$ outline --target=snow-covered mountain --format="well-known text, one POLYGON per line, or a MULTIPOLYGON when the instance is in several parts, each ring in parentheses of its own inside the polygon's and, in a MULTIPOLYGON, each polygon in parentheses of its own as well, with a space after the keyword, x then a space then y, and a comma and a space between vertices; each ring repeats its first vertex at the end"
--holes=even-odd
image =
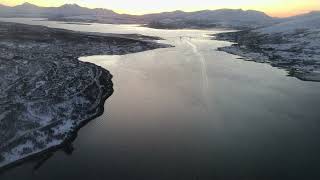
POLYGON ((76 4, 66 4, 57 8, 50 8, 50 13, 56 15, 64 16, 81 15, 98 15, 111 16, 118 15, 114 11, 106 9, 99 8, 93 9, 82 7, 76 4))
POLYGON ((283 18, 283 22, 275 24, 271 26, 264 28, 256 30, 257 32, 269 34, 278 33, 285 33, 287 34, 292 33, 296 31, 309 30, 320 30, 320 11, 314 11, 309 13, 284 19, 283 18))
POLYGON ((40 7, 29 3, 26 3, 12 7, 4 6, 0 6, 0 16, 5 17, 45 17, 49 18, 54 17, 62 17, 85 15, 99 15, 110 16, 119 15, 111 10, 98 8, 94 9, 90 9, 88 8, 82 7, 76 4, 66 4, 59 7, 40 7))
POLYGON ((207 10, 192 12, 177 11, 149 14, 139 16, 135 15, 119 14, 111 10, 99 8, 92 9, 80 6, 76 4, 66 4, 59 7, 40 7, 29 3, 25 3, 17 6, 11 7, 0 5, 0 17, 34 17, 49 18, 49 20, 64 21, 87 22, 134 24, 145 24, 150 27, 157 28, 172 28, 176 29, 183 28, 206 28, 219 27, 241 29, 256 29, 263 28, 260 32, 288 32, 292 30, 300 29, 309 27, 314 29, 320 26, 320 11, 316 11, 303 15, 286 18, 273 18, 262 12, 252 10, 232 9, 207 10))
POLYGON ((162 19, 156 19, 150 23, 152 27, 175 28, 182 28, 199 27, 197 28, 206 27, 226 27, 245 28, 249 27, 254 28, 272 24, 274 23, 274 19, 262 12, 250 10, 246 11, 239 9, 221 9, 219 10, 208 10, 186 13, 188 12, 180 12, 176 13, 176 16, 170 17, 165 17, 162 19))
POLYGON ((17 11, 28 11, 32 10, 36 11, 41 9, 45 9, 43 8, 42 8, 33 4, 29 3, 25 2, 27 3, 20 4, 22 5, 18 5, 12 8, 17 11))
POLYGON ((132 23, 147 24, 152 27, 159 28, 188 28, 193 27, 197 28, 206 27, 246 27, 260 27, 273 22, 273 18, 270 17, 262 12, 254 11, 250 10, 246 11, 239 9, 237 9, 203 10, 205 11, 189 12, 178 11, 149 14, 139 16, 123 14, 118 14, 111 10, 98 8, 94 9, 91 9, 74 4, 68 4, 58 7, 40 7, 29 3, 25 3, 14 7, 0 6, 0 17, 42 17, 62 21, 82 21, 89 22, 112 23, 132 23))

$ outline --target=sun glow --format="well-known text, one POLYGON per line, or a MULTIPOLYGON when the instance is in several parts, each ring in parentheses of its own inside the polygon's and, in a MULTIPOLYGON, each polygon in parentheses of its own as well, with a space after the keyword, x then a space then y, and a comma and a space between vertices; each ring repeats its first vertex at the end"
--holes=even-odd
POLYGON ((281 17, 299 14, 313 10, 320 10, 320 0, 304 0, 306 1, 298 0, 240 0, 184 0, 0 0, 0 3, 3 4, 12 6, 26 2, 32 3, 41 6, 59 6, 63 4, 70 3, 76 3, 82 6, 93 8, 105 8, 114 10, 121 13, 138 14, 154 13, 158 12, 178 10, 191 11, 201 10, 206 9, 218 9, 222 8, 243 9, 251 9, 256 10, 263 11, 272 16, 279 16, 281 17))

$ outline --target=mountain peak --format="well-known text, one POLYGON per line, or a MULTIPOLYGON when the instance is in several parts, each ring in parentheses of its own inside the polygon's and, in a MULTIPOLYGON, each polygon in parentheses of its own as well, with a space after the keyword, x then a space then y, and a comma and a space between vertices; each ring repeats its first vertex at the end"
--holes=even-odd
MULTIPOLYGON (((17 5, 20 7, 37 7, 39 6, 26 2, 20 5, 17 5)), ((18 6, 16 6, 16 7, 17 7, 18 6)))
POLYGON ((8 7, 8 6, 1 4, 0 3, 0 7, 8 7))
POLYGON ((309 12, 309 14, 320 14, 320 10, 317 10, 309 12))
POLYGON ((68 8, 83 8, 77 4, 73 3, 75 4, 65 4, 59 7, 68 8))
POLYGON ((35 10, 41 8, 39 6, 26 2, 24 3, 13 7, 13 8, 21 10, 35 10))

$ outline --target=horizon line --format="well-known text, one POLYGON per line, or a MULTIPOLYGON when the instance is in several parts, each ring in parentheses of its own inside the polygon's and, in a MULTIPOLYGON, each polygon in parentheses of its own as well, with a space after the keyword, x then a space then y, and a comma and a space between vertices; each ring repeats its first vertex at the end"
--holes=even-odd
POLYGON ((192 12, 207 11, 224 10, 222 9, 230 10, 234 10, 251 11, 255 11, 264 13, 269 16, 273 18, 285 18, 297 16, 314 12, 320 12, 320 10, 316 9, 314 10, 310 10, 295 14, 284 16, 276 16, 270 15, 270 14, 263 11, 253 9, 235 8, 223 8, 211 9, 207 9, 191 10, 191 11, 179 9, 166 11, 159 11, 155 12, 138 14, 134 14, 126 13, 121 10, 117 10, 105 8, 92 7, 84 6, 80 5, 76 3, 66 3, 61 5, 55 6, 43 6, 32 3, 26 2, 23 3, 15 5, 10 5, 2 3, 0 3, 0 5, 1 5, 13 8, 13 7, 20 6, 26 4, 28 4, 36 6, 42 8, 56 8, 61 7, 67 5, 75 5, 80 7, 83 8, 92 9, 90 10, 98 9, 102 9, 112 11, 119 14, 128 15, 139 16, 152 14, 156 14, 172 12, 180 11, 183 12, 192 12))

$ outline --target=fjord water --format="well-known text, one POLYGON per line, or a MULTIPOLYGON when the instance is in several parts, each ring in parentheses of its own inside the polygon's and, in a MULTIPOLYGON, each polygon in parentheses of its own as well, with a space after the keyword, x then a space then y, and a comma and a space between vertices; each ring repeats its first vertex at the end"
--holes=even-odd
POLYGON ((8 21, 20 22, 81 31, 109 33, 136 33, 157 36, 167 39, 159 42, 172 44, 176 47, 119 56, 102 56, 82 57, 81 60, 91 62, 108 69, 114 76, 113 80, 115 92, 105 103, 105 113, 82 128, 73 144, 74 149, 71 154, 58 151, 34 171, 35 162, 29 162, 0 174, 0 179, 88 179, 92 180, 107 179, 172 179, 176 180, 197 179, 313 179, 320 178, 319 164, 320 160, 320 130, 320 83, 302 81, 286 76, 286 72, 268 65, 240 60, 239 57, 215 50, 219 47, 229 45, 230 43, 212 40, 207 35, 219 32, 222 30, 157 30, 130 25, 108 25, 96 24, 88 25, 62 24, 58 22, 34 21, 27 19, 4 19, 8 21))

